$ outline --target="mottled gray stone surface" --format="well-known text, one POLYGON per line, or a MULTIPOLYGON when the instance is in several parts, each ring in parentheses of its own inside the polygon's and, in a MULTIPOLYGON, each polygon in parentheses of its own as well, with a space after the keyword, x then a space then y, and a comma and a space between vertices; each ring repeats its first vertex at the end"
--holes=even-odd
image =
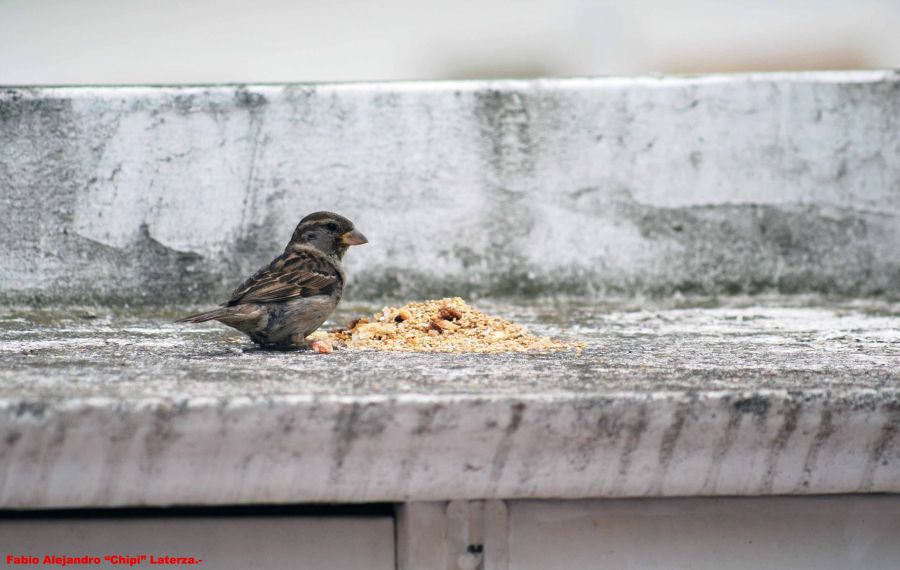
POLYGON ((132 505, 389 501, 455 499, 900 492, 900 309, 886 301, 850 301, 848 296, 897 295, 900 273, 900 74, 876 71, 697 77, 386 84, 4 89, 0 93, 0 312, 0 508, 132 505), (320 208, 349 215, 371 241, 348 254, 349 294, 341 320, 359 300, 427 298, 442 294, 517 300, 487 308, 546 333, 584 340, 584 352, 535 355, 431 355, 352 353, 261 352, 219 326, 180 327, 171 323, 183 304, 219 301, 239 280, 279 252, 298 218, 320 208), (694 293, 827 293, 827 297, 733 297, 725 304, 684 301, 694 293), (668 299, 662 306, 639 301, 645 293, 668 299))
POLYGON ((219 301, 240 279, 279 252, 298 218, 315 209, 332 209, 353 218, 372 243, 349 254, 350 296, 508 295, 776 291, 895 295, 900 283, 900 78, 894 71, 478 82, 193 87, 13 88, 0 91, 0 300, 149 304, 219 301))
POLYGON ((159 504, 207 504, 330 501, 344 502, 460 499, 900 492, 900 307, 883 303, 769 299, 764 307, 755 299, 718 306, 494 305, 486 308, 529 325, 536 332, 584 340, 584 353, 529 355, 441 355, 338 352, 332 355, 260 351, 222 326, 174 326, 167 314, 5 311, 0 328, 0 506, 17 508, 159 504))

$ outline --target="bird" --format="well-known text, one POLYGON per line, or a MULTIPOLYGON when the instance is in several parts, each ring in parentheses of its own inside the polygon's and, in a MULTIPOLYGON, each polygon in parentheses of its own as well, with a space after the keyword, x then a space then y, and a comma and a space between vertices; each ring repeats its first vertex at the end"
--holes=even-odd
MULTIPOLYGON (((177 323, 200 323, 215 320, 247 334, 253 342, 264 348, 281 349, 306 345, 305 338, 321 326, 333 312, 340 301, 346 280, 346 276, 341 262, 349 247, 368 243, 367 238, 357 230, 349 219, 331 212, 321 211, 306 215, 296 227, 283 253, 249 277, 234 290, 229 299, 218 308, 179 319, 177 323)), ((326 341, 312 341, 308 346, 318 353, 330 353, 334 348, 326 341)))

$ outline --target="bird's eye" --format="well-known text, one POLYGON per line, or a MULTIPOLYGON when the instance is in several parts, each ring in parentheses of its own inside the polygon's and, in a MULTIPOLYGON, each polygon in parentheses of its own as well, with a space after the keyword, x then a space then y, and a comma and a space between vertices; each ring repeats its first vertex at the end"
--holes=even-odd
POLYGON ((337 224, 333 223, 328 223, 326 227, 327 227, 328 230, 334 232, 338 230, 337 224))

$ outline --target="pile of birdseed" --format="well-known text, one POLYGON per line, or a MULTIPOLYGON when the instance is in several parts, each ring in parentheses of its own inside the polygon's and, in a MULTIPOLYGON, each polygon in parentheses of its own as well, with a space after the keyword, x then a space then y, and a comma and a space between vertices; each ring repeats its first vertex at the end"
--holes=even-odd
POLYGON ((582 348, 579 343, 568 343, 530 334, 523 326, 486 314, 468 305, 459 297, 406 304, 400 308, 386 307, 370 318, 362 318, 351 321, 347 328, 324 333, 316 332, 309 338, 328 340, 338 347, 353 349, 391 351, 461 353, 471 352, 488 353, 573 350, 582 348))

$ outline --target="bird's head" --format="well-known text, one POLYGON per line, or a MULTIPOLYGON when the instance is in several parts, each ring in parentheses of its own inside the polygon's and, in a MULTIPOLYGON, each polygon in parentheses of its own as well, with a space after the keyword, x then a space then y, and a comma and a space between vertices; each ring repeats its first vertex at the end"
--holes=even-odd
POLYGON ((310 214, 303 218, 295 229, 290 242, 287 248, 297 245, 311 246, 326 254, 342 258, 349 246, 364 244, 368 242, 367 238, 354 228, 354 224, 346 218, 335 213, 322 211, 310 214))

